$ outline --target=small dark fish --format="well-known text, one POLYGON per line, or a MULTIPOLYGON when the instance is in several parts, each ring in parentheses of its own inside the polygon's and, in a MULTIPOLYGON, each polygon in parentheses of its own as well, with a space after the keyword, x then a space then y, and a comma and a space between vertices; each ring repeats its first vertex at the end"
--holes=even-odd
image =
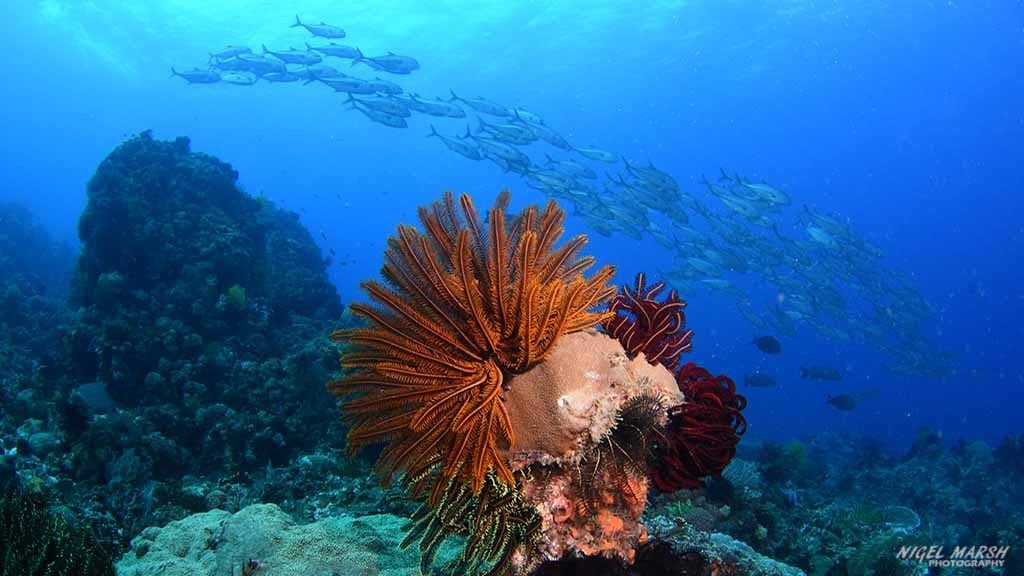
POLYGON ((851 411, 855 409, 857 405, 857 400, 852 396, 848 394, 841 394, 837 396, 827 395, 827 403, 839 410, 844 411, 851 411))
POLYGON ((761 336, 755 338, 752 342, 756 345, 758 349, 767 354, 777 354, 781 353, 782 349, 781 343, 777 339, 772 336, 761 336))
POLYGON ((841 381, 844 375, 838 370, 829 366, 816 365, 814 366, 802 366, 800 370, 801 372, 801 378, 806 379, 830 381, 841 381))
POLYGON ((744 382, 746 386, 750 387, 771 388, 776 387, 777 383, 773 376, 757 372, 756 372, 751 374, 747 374, 745 377, 744 382))

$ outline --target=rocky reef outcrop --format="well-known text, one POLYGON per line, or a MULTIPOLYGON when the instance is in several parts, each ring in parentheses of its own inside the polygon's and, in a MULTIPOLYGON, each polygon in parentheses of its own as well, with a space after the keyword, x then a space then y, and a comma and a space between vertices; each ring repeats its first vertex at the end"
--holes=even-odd
MULTIPOLYGON (((341 323, 343 307, 326 273, 327 262, 297 216, 239 188, 237 172, 227 163, 191 150, 188 138, 162 142, 145 133, 124 142, 100 164, 88 185, 88 203, 79 221, 81 252, 70 276, 70 305, 60 302, 61 323, 30 310, 41 305, 38 270, 9 255, 0 260, 0 267, 14 271, 3 288, 9 302, 0 321, 26 335, 21 347, 46 342, 17 381, 5 376, 3 423, 5 451, 22 482, 36 488, 51 488, 67 500, 81 503, 85 517, 96 524, 104 540, 124 543, 142 527, 209 509, 204 494, 195 493, 197 485, 230 493, 229 486, 252 486, 257 477, 265 480, 300 454, 314 453, 328 437, 339 437, 333 400, 323 389, 336 367, 336 347, 326 336, 341 323), (32 340, 32 321, 48 325, 32 340)), ((33 245, 30 238, 19 240, 17 255, 33 245)), ((9 226, 6 210, 1 225, 9 226)))

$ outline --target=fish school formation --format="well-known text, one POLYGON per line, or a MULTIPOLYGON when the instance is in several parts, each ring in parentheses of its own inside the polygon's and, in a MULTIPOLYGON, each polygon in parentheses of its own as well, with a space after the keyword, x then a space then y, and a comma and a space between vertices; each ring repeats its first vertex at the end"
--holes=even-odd
POLYGON ((607 149, 573 144, 540 115, 523 108, 450 91, 446 98, 408 93, 394 79, 420 70, 420 63, 412 56, 390 53, 367 57, 358 47, 334 42, 347 37, 343 28, 326 23, 308 24, 296 16, 293 28, 302 28, 313 37, 302 50, 230 46, 210 54, 207 67, 171 72, 192 84, 299 83, 326 87, 342 95, 349 108, 374 123, 401 130, 408 127, 415 114, 426 117, 424 129, 446 149, 470 161, 486 161, 523 178, 526 185, 571 206, 593 232, 604 235, 622 234, 638 240, 649 239, 670 255, 658 275, 676 290, 689 294, 705 289, 731 298, 738 313, 758 331, 789 335, 806 326, 827 340, 871 345, 887 355, 892 372, 940 377, 951 374, 954 358, 929 331, 937 315, 908 276, 885 265, 883 251, 859 234, 847 219, 805 205, 793 215, 791 195, 777 187, 723 171, 714 181, 704 176, 702 190, 686 192, 672 176, 652 163, 633 162, 607 149), (356 75, 338 70, 344 64, 369 73, 356 75), (441 123, 455 120, 460 125, 444 130, 441 123))

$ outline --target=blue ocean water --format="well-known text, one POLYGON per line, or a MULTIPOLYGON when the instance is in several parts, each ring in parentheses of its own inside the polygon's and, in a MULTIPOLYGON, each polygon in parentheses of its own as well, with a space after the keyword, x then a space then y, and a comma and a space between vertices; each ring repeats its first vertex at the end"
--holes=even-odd
MULTIPOLYGON (((244 188, 298 212, 324 250, 337 253, 330 275, 345 303, 361 298, 358 283, 377 275, 386 238, 399 223, 415 223, 416 208, 448 190, 469 192, 484 206, 504 187, 513 191, 513 208, 546 199, 520 176, 452 154, 428 134, 431 123, 450 136, 465 130, 466 121, 413 117, 405 129, 387 128, 344 108, 344 98, 316 84, 190 85, 169 76, 170 68, 206 67, 208 53, 229 44, 280 49, 316 40, 292 25, 296 15, 345 27, 348 43, 371 55, 391 51, 416 57, 422 68, 398 79, 406 91, 432 97, 457 92, 531 110, 578 147, 592 145, 670 173, 687 193, 703 194, 702 175, 717 177, 720 168, 785 190, 794 200, 781 220, 789 237, 807 238, 793 220, 803 205, 837 216, 885 252, 883 274, 905 274, 933 308, 921 331, 940 351, 953 353, 951 369, 940 375, 892 373, 892 354, 867 342, 839 342, 801 324, 793 335, 781 335, 783 354, 766 357, 750 343, 760 332, 738 314, 733 297, 698 285, 682 292, 695 338, 688 358, 734 377, 749 400, 750 435, 779 439, 826 430, 864 432, 904 445, 921 425, 934 427, 950 438, 997 438, 1021 430, 1015 407, 1022 395, 1022 244, 1020 159, 1024 157, 1024 77, 1024 5, 1013 1, 859 3, 780 0, 761 2, 394 2, 90 1, 25 1, 0 6, 5 31, 0 44, 6 59, 0 104, 0 198, 27 204, 56 237, 76 242, 75 222, 85 204, 85 183, 107 152, 130 135, 151 128, 159 138, 190 137, 195 150, 216 155, 239 170, 244 188), (842 384, 800 380, 799 367, 824 363, 846 372, 842 384), (825 396, 878 389, 877 396, 844 413, 826 404, 825 396), (743 375, 760 371, 776 376, 778 388, 743 388, 743 375)), ((649 237, 591 234, 590 254, 618 266, 617 283, 629 283, 637 272, 670 269, 677 257, 649 237)), ((756 274, 737 280, 762 310, 775 306, 775 295, 756 274)), ((569 233, 591 233, 585 218, 572 216, 569 233)), ((535 144, 531 156, 558 151, 535 144)))

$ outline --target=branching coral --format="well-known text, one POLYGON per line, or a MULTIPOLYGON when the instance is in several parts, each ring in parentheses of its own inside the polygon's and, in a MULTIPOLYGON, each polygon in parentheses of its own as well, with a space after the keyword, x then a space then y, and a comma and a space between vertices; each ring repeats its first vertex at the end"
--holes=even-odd
POLYGON ((687 401, 669 409, 669 418, 664 441, 658 445, 659 456, 651 479, 661 491, 671 492, 684 488, 700 488, 702 478, 721 473, 735 454, 740 435, 746 431, 746 421, 741 412, 747 406, 745 397, 736 393, 735 383, 725 375, 713 376, 705 369, 693 363, 687 363, 677 373, 677 382, 687 401))
POLYGON ((475 558, 506 558, 507 538, 523 536, 531 522, 520 513, 502 520, 503 510, 484 506, 497 483, 507 491, 517 484, 503 453, 515 445, 515 433, 503 398, 511 376, 525 372, 546 357, 560 336, 583 330, 603 322, 610 314, 591 311, 612 296, 614 289, 606 285, 614 270, 606 266, 587 280, 583 275, 594 259, 578 256, 587 239, 578 235, 556 249, 563 228, 564 212, 552 201, 541 211, 532 205, 510 220, 505 215, 510 195, 503 191, 488 214, 486 227, 467 194, 456 203, 451 194, 418 212, 425 232, 403 225, 389 241, 383 275, 389 287, 371 281, 362 285, 377 305, 353 304, 353 313, 369 322, 367 327, 335 332, 333 339, 353 345, 341 358, 346 375, 328 384, 340 401, 349 426, 348 443, 352 451, 369 444, 386 443, 377 465, 385 483, 401 472, 413 496, 425 496, 432 515, 419 518, 426 557, 442 533, 496 530, 496 537, 472 542, 466 553, 475 558), (455 522, 452 515, 477 514, 475 522, 455 522))
POLYGON ((682 354, 691 350, 692 330, 685 329, 685 302, 681 300, 675 290, 671 290, 664 302, 655 299, 665 286, 662 281, 646 288, 645 273, 638 273, 633 291, 627 286, 623 286, 620 291, 610 302, 609 311, 616 314, 603 323, 603 327, 633 356, 643 353, 650 363, 659 362, 674 371, 682 354))

